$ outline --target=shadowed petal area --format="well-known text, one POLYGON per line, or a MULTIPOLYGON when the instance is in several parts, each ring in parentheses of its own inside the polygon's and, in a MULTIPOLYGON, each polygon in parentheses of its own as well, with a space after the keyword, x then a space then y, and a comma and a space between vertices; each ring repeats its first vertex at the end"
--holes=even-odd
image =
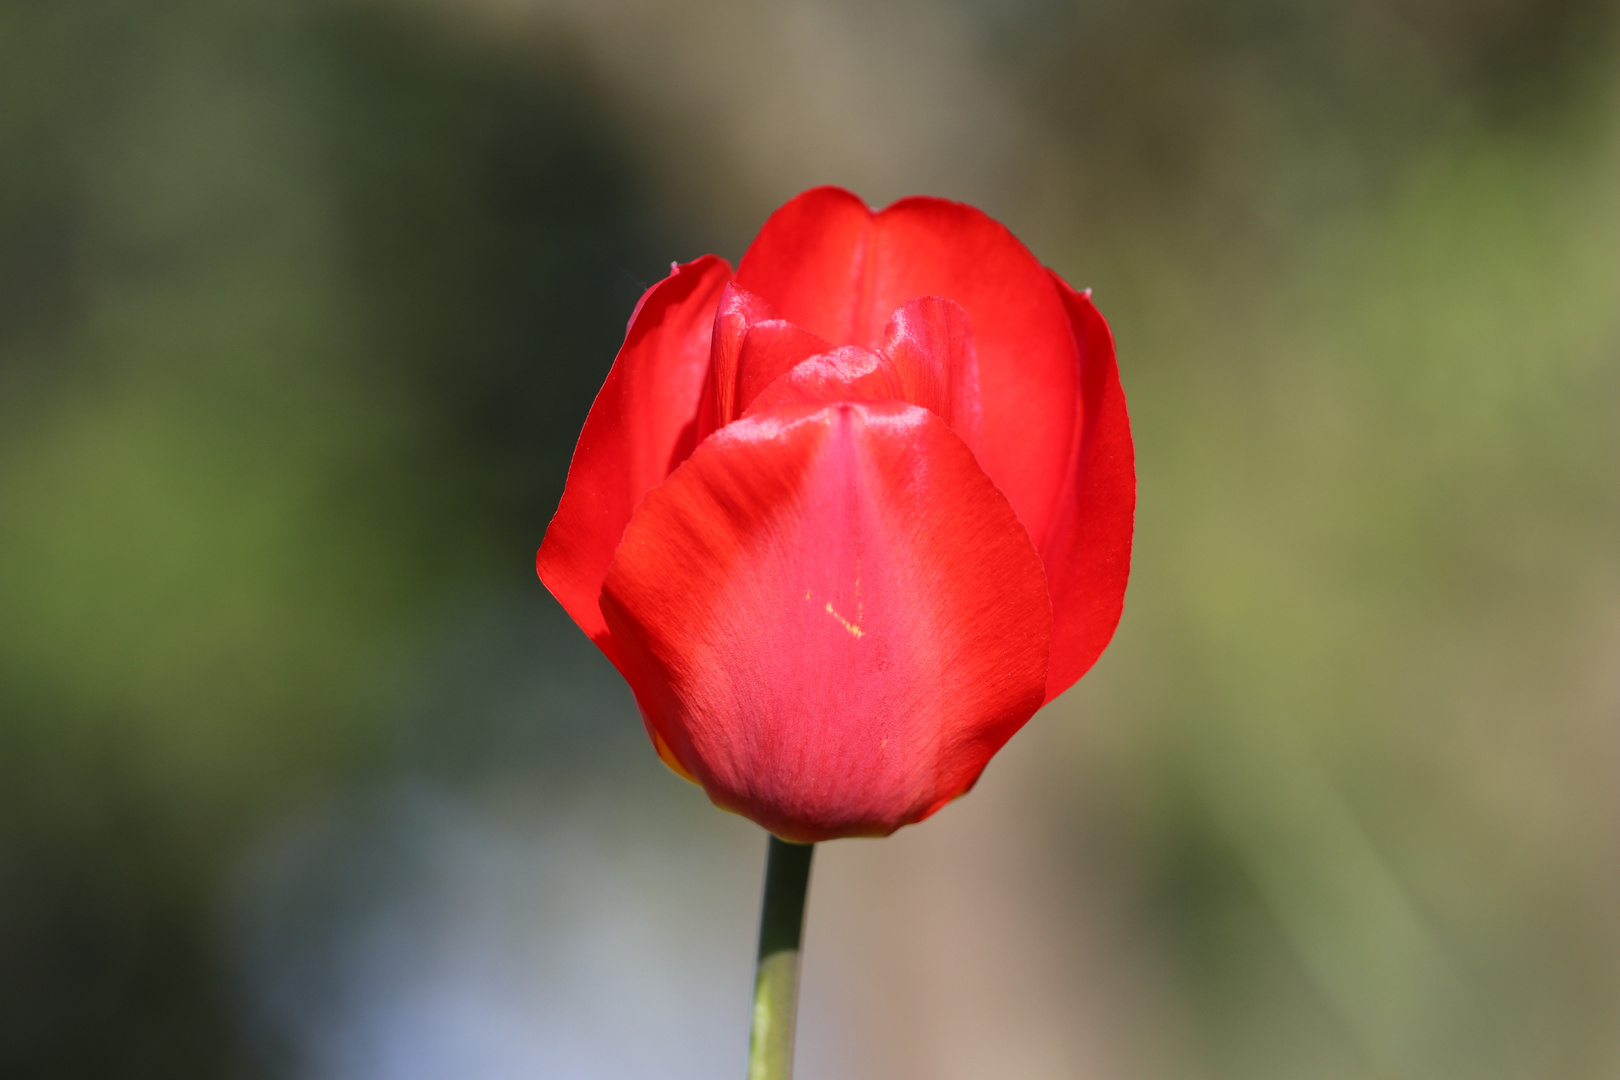
POLYGON ((761 296, 785 318, 836 345, 855 345, 875 350, 885 345, 886 321, 897 308, 920 297, 947 297, 963 306, 972 325, 981 384, 984 445, 979 459, 988 475, 1005 492, 1038 545, 1044 538, 1072 443, 1078 366, 1074 342, 1060 295, 1034 256, 1004 227, 973 207, 936 198, 907 198, 876 214, 847 190, 823 186, 800 195, 771 216, 738 267, 737 283, 761 296))
POLYGON ((719 806, 742 812, 784 838, 804 842, 854 835, 883 835, 926 816, 971 785, 992 755, 1044 700, 1051 617, 1043 570, 1025 530, 960 438, 929 410, 887 402, 778 410, 744 418, 711 437, 637 509, 605 582, 601 605, 646 718, 719 806))
POLYGON ((633 510, 649 489, 660 483, 690 450, 696 416, 709 362, 711 333, 720 293, 732 274, 725 260, 710 255, 680 266, 643 295, 629 324, 626 339, 588 415, 572 459, 564 493, 536 557, 538 576, 583 630, 617 663, 598 604, 602 581, 633 510))
POLYGON ((1110 641, 1121 614, 1130 565, 1136 489, 1133 445, 1125 398, 1120 383, 1111 331, 1088 295, 1074 291, 1057 274, 1052 275, 1070 315, 1081 356, 1081 392, 1077 411, 1076 436, 1067 477, 1042 552, 1053 603, 1054 623, 1047 700, 1064 691, 1087 671, 1110 641))

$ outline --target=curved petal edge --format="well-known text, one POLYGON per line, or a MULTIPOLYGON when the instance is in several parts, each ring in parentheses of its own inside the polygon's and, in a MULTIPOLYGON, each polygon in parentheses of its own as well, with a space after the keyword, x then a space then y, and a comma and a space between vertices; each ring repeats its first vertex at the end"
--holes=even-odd
POLYGON ((1130 568, 1136 494, 1135 458, 1127 407, 1119 376, 1111 331, 1087 292, 1077 292, 1055 273, 1051 274, 1069 315, 1081 359, 1074 442, 1069 468, 1041 548, 1053 604, 1054 625, 1046 700, 1050 701, 1078 680, 1105 650, 1120 619, 1130 568))
POLYGON ((670 275, 647 290, 632 315, 625 340, 585 422, 571 462, 564 493, 535 558, 537 574, 569 614, 608 657, 619 663, 597 603, 603 580, 634 508, 691 451, 697 414, 710 360, 710 336, 721 291, 731 278, 731 268, 722 258, 709 255, 673 268, 670 275))

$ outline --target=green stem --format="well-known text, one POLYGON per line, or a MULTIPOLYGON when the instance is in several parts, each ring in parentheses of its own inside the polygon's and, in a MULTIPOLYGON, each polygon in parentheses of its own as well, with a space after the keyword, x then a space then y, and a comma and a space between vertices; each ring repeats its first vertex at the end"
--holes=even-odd
POLYGON ((749 1057, 748 1080, 791 1080, 803 920, 814 845, 789 843, 770 836, 761 917, 749 1057))

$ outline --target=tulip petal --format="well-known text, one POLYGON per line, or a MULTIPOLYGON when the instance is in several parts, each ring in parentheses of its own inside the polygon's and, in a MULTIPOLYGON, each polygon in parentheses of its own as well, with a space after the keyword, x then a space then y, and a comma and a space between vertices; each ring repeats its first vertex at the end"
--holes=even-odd
POLYGON ((776 319, 752 324, 745 338, 738 358, 734 406, 724 422, 736 419, 765 388, 806 358, 829 350, 831 346, 819 337, 785 320, 776 319))
POLYGON ((889 320, 884 347, 879 353, 849 345, 806 359, 781 376, 749 403, 746 413, 757 413, 788 404, 828 403, 838 401, 903 401, 929 409, 944 420, 977 453, 982 449, 983 437, 977 366, 970 325, 963 309, 950 300, 927 296, 903 305, 889 320))
POLYGON ((1076 433, 1067 476, 1041 550, 1053 602, 1054 628, 1046 700, 1054 698, 1083 675, 1107 646, 1120 618, 1130 565, 1136 491, 1134 452, 1125 398, 1121 387, 1111 332, 1087 293, 1078 293, 1054 273, 1052 277, 1068 310, 1081 357, 1076 433))
POLYGON ((1051 613, 1039 557, 1008 502, 985 475, 964 443, 936 415, 916 406, 885 402, 777 410, 743 418, 707 439, 634 513, 604 584, 601 606, 649 726, 718 805, 742 813, 785 839, 806 842, 852 835, 883 835, 929 814, 970 786, 993 754, 1044 700, 1051 613))
POLYGON ((804 358, 828 350, 831 346, 819 337, 781 318, 764 299, 732 283, 723 290, 716 314, 711 351, 709 383, 711 399, 700 414, 700 438, 738 418, 757 393, 804 358))
POLYGON ((744 415, 753 415, 787 406, 866 401, 905 401, 905 386, 896 365, 885 355, 853 346, 845 346, 804 360, 773 382, 751 401, 744 415))
POLYGON ((929 409, 944 419, 978 455, 983 449, 983 426, 980 379, 971 321, 965 310, 953 300, 932 296, 911 300, 894 311, 887 323, 882 353, 894 363, 903 384, 905 400, 929 409))
POLYGON ((972 322, 981 384, 984 444, 979 458, 986 472, 1007 495, 1036 542, 1044 540, 1073 437, 1078 361, 1063 302, 1036 258, 1004 227, 973 207, 936 198, 907 198, 876 214, 849 191, 824 186, 801 194, 770 217, 738 267, 737 283, 765 298, 786 319, 837 345, 855 345, 876 350, 884 344, 885 322, 896 308, 918 297, 944 296, 962 305, 972 322))
POLYGON ((694 422, 710 360, 710 337, 721 292, 731 275, 728 263, 711 255, 680 266, 644 294, 630 320, 625 341, 586 419, 570 467, 564 493, 536 556, 539 577, 578 624, 611 659, 617 660, 597 602, 603 580, 633 510, 649 489, 662 482, 694 445, 694 422))

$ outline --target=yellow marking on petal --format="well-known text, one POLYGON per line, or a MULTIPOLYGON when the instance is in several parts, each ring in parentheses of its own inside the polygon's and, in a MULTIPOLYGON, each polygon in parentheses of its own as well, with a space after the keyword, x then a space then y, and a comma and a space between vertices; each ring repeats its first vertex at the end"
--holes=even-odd
POLYGON ((829 601, 825 606, 824 610, 842 624, 845 629, 858 639, 864 636, 864 631, 857 625, 845 619, 835 610, 829 601))
POLYGON ((684 779, 695 784, 700 783, 688 770, 683 767, 659 732, 654 731, 653 736, 655 747, 659 757, 671 770, 684 779))

